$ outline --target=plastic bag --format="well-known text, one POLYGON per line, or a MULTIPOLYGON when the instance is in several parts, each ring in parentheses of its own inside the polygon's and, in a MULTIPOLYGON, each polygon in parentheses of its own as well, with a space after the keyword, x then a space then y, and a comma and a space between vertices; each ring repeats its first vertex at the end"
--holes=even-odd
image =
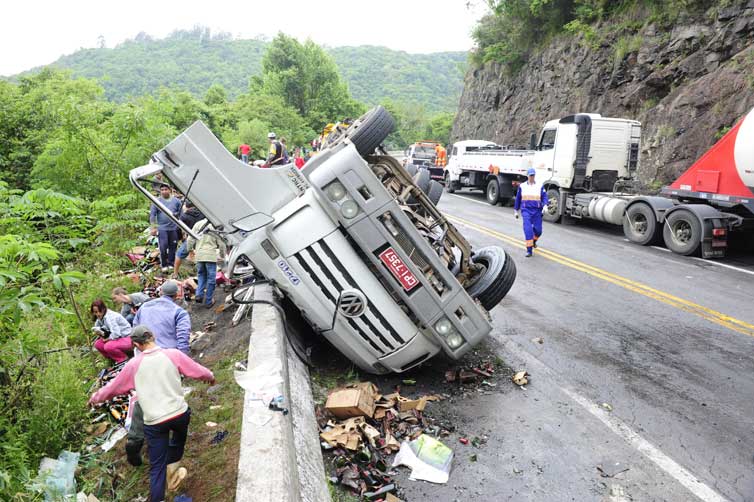
POLYGON ((78 463, 80 454, 64 450, 60 454, 57 460, 46 458, 42 460, 39 473, 42 480, 42 488, 44 492, 46 502, 50 502, 64 500, 75 500, 76 494, 76 485, 74 476, 78 463))
POLYGON ((453 457, 453 453, 451 449, 439 441, 423 433, 413 441, 404 441, 394 459, 392 466, 405 465, 412 469, 410 480, 425 480, 430 482, 443 484, 448 482, 453 457))

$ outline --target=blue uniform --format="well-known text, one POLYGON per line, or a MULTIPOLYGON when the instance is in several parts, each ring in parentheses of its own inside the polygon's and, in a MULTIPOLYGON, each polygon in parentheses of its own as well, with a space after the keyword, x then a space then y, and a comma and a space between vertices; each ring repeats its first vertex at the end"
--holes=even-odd
POLYGON ((547 193, 541 183, 535 182, 532 184, 527 181, 519 185, 515 200, 514 209, 521 212, 523 223, 523 228, 526 240, 527 254, 531 255, 535 243, 542 234, 542 210, 548 203, 547 193))

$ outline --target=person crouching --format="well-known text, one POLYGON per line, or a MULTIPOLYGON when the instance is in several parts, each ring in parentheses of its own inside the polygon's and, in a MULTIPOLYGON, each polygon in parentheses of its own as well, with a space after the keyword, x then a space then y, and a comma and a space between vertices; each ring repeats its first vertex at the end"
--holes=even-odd
POLYGON ((94 346, 103 356, 114 361, 117 364, 126 360, 132 347, 132 342, 129 336, 132 330, 130 323, 120 314, 114 311, 108 309, 102 299, 97 299, 90 305, 90 312, 95 322, 94 326, 91 330, 100 337, 95 341, 94 346))

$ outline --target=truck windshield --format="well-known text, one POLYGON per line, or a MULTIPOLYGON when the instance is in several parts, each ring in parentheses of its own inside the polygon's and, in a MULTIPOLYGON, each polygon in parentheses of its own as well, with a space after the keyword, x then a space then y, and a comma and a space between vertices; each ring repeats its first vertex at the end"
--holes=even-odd
POLYGON ((414 152, 414 156, 418 158, 434 158, 435 154, 434 148, 427 146, 416 146, 414 152))
POLYGON ((543 131, 540 143, 539 150, 545 150, 551 149, 554 147, 556 135, 556 129, 551 129, 543 131))

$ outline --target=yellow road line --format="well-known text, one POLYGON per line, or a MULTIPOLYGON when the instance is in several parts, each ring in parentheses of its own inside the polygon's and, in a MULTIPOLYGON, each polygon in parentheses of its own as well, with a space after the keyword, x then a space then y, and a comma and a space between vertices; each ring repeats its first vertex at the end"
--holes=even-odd
MULTIPOLYGON (((754 325, 665 292, 658 290, 647 285, 621 276, 551 251, 538 248, 538 254, 552 261, 587 274, 623 288, 693 314, 734 331, 754 337, 754 325)), ((520 240, 456 216, 446 215, 449 220, 506 242, 524 250, 525 246, 520 240)))

